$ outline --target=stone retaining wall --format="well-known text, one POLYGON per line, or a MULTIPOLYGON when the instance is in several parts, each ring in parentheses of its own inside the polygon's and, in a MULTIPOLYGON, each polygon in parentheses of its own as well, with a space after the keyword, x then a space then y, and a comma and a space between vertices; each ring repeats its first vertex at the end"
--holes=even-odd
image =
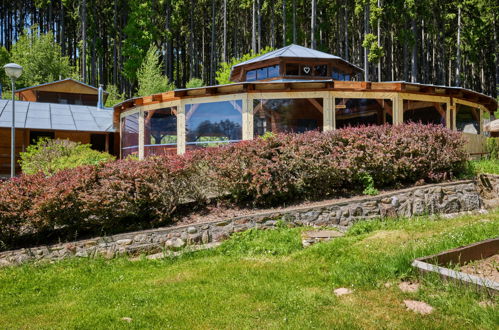
POLYGON ((453 213, 477 210, 483 205, 477 184, 472 181, 460 181, 449 183, 422 186, 392 192, 373 197, 357 198, 335 202, 326 205, 288 209, 282 211, 256 214, 229 219, 194 224, 186 226, 168 227, 136 232, 125 233, 107 237, 103 237, 60 244, 8 251, 0 253, 0 266, 20 263, 31 260, 58 260, 69 257, 87 257, 102 256, 108 258, 125 254, 135 255, 160 252, 164 249, 176 250, 188 245, 195 245, 221 241, 227 238, 233 233, 255 228, 268 229, 274 228, 279 219, 291 226, 335 227, 345 229, 356 221, 382 217, 408 217, 417 215, 443 213, 453 213))

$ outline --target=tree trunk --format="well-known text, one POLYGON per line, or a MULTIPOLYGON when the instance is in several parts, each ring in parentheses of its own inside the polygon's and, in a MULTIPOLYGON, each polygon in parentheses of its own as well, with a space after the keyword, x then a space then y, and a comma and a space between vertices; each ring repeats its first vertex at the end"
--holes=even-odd
POLYGON ((215 41, 216 43, 215 36, 215 14, 216 16, 215 9, 215 0, 212 0, 212 12, 211 43, 211 49, 210 54, 211 52, 210 77, 210 84, 214 85, 215 79, 215 70, 216 72, 215 63, 215 41))
MULTIPOLYGON (((369 81, 369 71, 368 52, 367 47, 363 47, 364 49, 364 79, 365 81, 369 81)), ((364 39, 368 33, 369 35, 369 5, 365 5, 364 18, 364 39)))
POLYGON ((293 34, 293 44, 296 44, 297 42, 296 22, 296 0, 293 0, 293 18, 292 22, 293 34))
POLYGON ((461 8, 462 7, 458 6, 458 12, 457 35, 457 39, 456 60, 456 68, 455 85, 459 87, 460 85, 461 87, 460 71, 461 61, 461 8))
POLYGON ((257 16, 258 20, 257 24, 258 32, 258 49, 257 47, 258 52, 260 52, 262 47, 262 41, 261 43, 262 35, 262 29, 261 31, 262 24, 261 9, 261 5, 260 0, 257 0, 257 16))
POLYGON ((227 62, 227 0, 224 0, 223 5, 223 41, 222 60, 223 62, 227 62))
POLYGON ((418 82, 418 65, 417 61, 418 49, 417 44, 418 46, 418 38, 417 27, 415 18, 413 18, 411 22, 411 28, 414 39, 413 46, 412 46, 411 67, 411 82, 415 83, 418 82))
POLYGON ((345 60, 348 61, 349 59, 349 52, 348 33, 348 0, 346 0, 344 9, 345 9, 344 21, 345 31, 344 29, 345 36, 344 34, 345 40, 345 48, 344 52, 345 60))
POLYGON ((316 49, 316 40, 315 36, 316 24, 316 0, 312 0, 311 19, 311 47, 312 49, 316 49))
POLYGON ((252 51, 255 55, 257 53, 256 34, 256 1, 258 0, 253 0, 252 5, 252 51))
MULTIPOLYGON (((377 21, 377 40, 378 46, 381 46, 380 37, 381 31, 380 26, 380 22, 381 18, 379 17, 377 21)), ((378 82, 380 82, 382 81, 381 76, 381 58, 379 58, 377 67, 378 69, 378 82)), ((378 0, 377 4, 378 8, 381 8, 381 5, 380 0, 378 0)))
POLYGON ((286 0, 283 0, 282 14, 283 28, 282 43, 283 47, 286 46, 286 0))
POLYGON ((82 34, 81 38, 82 42, 82 51, 80 63, 81 63, 81 71, 82 79, 84 83, 87 83, 86 61, 86 0, 81 0, 81 8, 82 30, 82 34))

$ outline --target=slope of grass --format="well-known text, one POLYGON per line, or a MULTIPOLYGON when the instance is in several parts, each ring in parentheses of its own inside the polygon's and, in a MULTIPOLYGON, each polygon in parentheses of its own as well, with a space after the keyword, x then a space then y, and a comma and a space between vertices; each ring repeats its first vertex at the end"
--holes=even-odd
POLYGON ((352 227, 345 237, 303 249, 300 243, 301 228, 282 228, 272 231, 250 231, 238 234, 217 249, 190 253, 174 258, 132 261, 122 258, 112 260, 94 259, 74 259, 51 264, 29 265, 0 269, 0 328, 93 328, 97 329, 120 328, 180 328, 197 329, 220 328, 454 328, 459 329, 492 328, 499 324, 498 299, 430 276, 421 277, 410 266, 412 259, 499 235, 499 211, 485 215, 465 216, 454 219, 433 219, 425 218, 362 222, 352 227), (436 308, 433 314, 422 316, 405 309, 403 299, 422 300, 436 308), (402 278, 421 281, 421 289, 415 293, 402 293, 396 285, 402 278), (348 287, 354 289, 354 294, 337 297, 332 292, 337 287, 348 287), (484 307, 478 303, 485 300, 494 302, 496 306, 484 307), (130 323, 123 317, 132 318, 130 323))

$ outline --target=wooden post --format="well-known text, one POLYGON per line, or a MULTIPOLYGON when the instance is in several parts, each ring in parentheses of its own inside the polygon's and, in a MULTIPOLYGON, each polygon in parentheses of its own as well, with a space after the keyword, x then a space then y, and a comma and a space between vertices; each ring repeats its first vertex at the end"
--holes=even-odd
POLYGON ((334 129, 334 123, 333 121, 335 108, 334 105, 334 97, 332 97, 328 96, 328 97, 323 98, 323 131, 329 131, 334 129))
POLYGON ((139 114, 139 134, 138 138, 139 154, 138 152, 139 160, 145 159, 144 158, 144 115, 143 117, 144 112, 141 108, 138 114, 139 114))
POLYGON ((245 94, 242 99, 242 139, 245 140, 252 140, 253 138, 253 100, 248 98, 248 94, 245 94))
POLYGON ((185 111, 186 113, 185 106, 185 101, 181 100, 179 106, 178 104, 177 117, 177 154, 184 154, 186 150, 186 128, 185 111))
POLYGON ((109 133, 106 133, 105 136, 105 151, 108 152, 109 152, 109 133))
POLYGON ((332 130, 336 130, 336 97, 333 96, 331 100, 332 116, 331 120, 332 122, 332 130))
POLYGON ((398 94, 396 94, 394 99, 393 100, 393 125, 403 124, 403 98, 398 94))
POLYGON ((453 129, 451 120, 452 116, 452 114, 450 102, 447 102, 446 105, 446 116, 445 120, 446 122, 446 126, 447 128, 452 130, 453 129))

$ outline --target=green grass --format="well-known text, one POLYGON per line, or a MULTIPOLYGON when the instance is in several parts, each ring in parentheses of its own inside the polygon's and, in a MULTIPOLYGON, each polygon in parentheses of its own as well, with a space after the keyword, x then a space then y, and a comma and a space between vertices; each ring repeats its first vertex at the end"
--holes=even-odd
POLYGON ((499 174, 499 159, 483 159, 485 160, 480 160, 472 161, 473 166, 477 174, 478 173, 479 173, 499 174))
POLYGON ((499 235, 499 210, 486 215, 466 216, 454 219, 434 219, 424 218, 361 222, 351 228, 345 237, 303 249, 300 243, 301 228, 282 228, 272 231, 251 231, 237 234, 217 249, 187 253, 177 258, 131 261, 123 257, 113 260, 93 259, 73 259, 51 264, 29 265, 0 269, 0 328, 86 329, 133 328, 173 328, 177 329, 254 328, 390 328, 491 329, 499 324, 498 299, 451 283, 446 283, 433 276, 422 277, 410 267, 412 259, 499 235), (405 309, 403 299, 423 300, 435 308, 434 314, 422 316, 405 309), (402 279, 418 280, 422 288, 416 293, 402 293, 396 285, 402 279), (351 295, 336 297, 332 291, 339 287, 349 287, 355 291, 351 295), (494 300, 496 307, 481 307, 479 301, 494 300), (133 318, 129 324, 123 317, 133 318))

